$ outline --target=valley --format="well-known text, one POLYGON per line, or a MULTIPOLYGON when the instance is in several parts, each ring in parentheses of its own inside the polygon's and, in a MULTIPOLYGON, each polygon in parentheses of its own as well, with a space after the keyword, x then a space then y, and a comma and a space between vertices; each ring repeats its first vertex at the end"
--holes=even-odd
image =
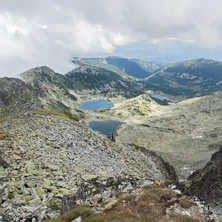
POLYGON ((216 95, 197 98, 188 100, 169 106, 161 106, 151 99, 148 95, 144 94, 138 97, 132 99, 126 100, 119 98, 108 98, 114 102, 115 106, 116 107, 107 109, 88 111, 85 112, 87 116, 85 121, 99 121, 110 120, 110 119, 126 123, 118 131, 117 143, 134 144, 156 152, 174 167, 180 179, 185 180, 192 172, 205 166, 205 165, 210 159, 212 154, 216 152, 219 148, 213 145, 221 142, 220 131, 221 131, 220 122, 222 121, 220 113, 221 111, 221 102, 222 96, 220 93, 216 95))

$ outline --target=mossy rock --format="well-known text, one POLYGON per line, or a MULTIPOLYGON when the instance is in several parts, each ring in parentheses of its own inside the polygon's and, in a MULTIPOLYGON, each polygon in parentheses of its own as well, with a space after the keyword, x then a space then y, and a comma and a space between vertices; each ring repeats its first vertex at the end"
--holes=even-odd
POLYGON ((5 139, 8 135, 8 132, 4 131, 1 131, 0 129, 0 140, 1 140, 5 139))
POLYGON ((10 161, 7 157, 0 154, 0 166, 3 166, 1 167, 6 168, 10 166, 8 163, 10 163, 10 161))
POLYGON ((83 175, 82 178, 87 181, 94 179, 97 179, 99 177, 95 175, 91 175, 85 174, 87 175, 83 175))
POLYGON ((40 187, 37 187, 36 190, 37 193, 40 198, 42 198, 47 195, 44 189, 40 187))
POLYGON ((59 191, 55 186, 51 186, 50 189, 52 193, 57 194, 59 193, 59 191))
POLYGON ((62 189, 59 189, 59 192, 63 195, 67 195, 71 193, 70 190, 64 188, 60 188, 62 189))
POLYGON ((61 170, 59 169, 61 168, 57 165, 51 164, 47 164, 47 167, 52 170, 55 171, 61 170))
POLYGON ((105 205, 105 209, 103 210, 109 210, 116 206, 117 206, 118 202, 118 200, 113 200, 113 201, 105 205))

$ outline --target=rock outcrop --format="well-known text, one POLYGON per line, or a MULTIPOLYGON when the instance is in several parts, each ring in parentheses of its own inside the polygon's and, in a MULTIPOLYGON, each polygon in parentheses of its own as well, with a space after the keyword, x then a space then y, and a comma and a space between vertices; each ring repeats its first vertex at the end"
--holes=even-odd
POLYGON ((216 213, 222 216, 222 209, 221 211, 222 205, 222 153, 222 145, 220 145, 220 150, 217 152, 213 154, 211 159, 206 165, 203 169, 194 172, 188 179, 189 182, 190 180, 190 189, 192 193, 192 194, 197 196, 206 202, 214 209, 216 213))
POLYGON ((0 118, 1 118, 14 114, 19 114, 26 111, 26 110, 30 110, 42 107, 39 98, 41 95, 41 91, 39 91, 34 87, 30 84, 25 84, 22 80, 14 78, 1 78, 0 81, 0 118))

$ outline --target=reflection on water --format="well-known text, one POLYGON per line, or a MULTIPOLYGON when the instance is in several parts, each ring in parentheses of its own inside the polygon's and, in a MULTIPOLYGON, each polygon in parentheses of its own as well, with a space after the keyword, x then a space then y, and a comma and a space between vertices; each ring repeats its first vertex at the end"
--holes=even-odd
POLYGON ((167 97, 163 96, 162 96, 158 94, 153 94, 149 96, 151 96, 151 97, 161 100, 167 100, 171 101, 172 100, 167 97))
POLYGON ((108 121, 93 121, 89 122, 89 127, 94 130, 98 131, 103 134, 106 135, 108 135, 110 133, 115 133, 113 134, 117 135, 117 130, 122 126, 120 125, 124 124, 124 122, 120 122, 111 120, 106 120, 108 121))
POLYGON ((94 110, 108 108, 114 107, 114 105, 111 101, 102 99, 93 99, 91 100, 83 101, 78 109, 83 110, 94 110))

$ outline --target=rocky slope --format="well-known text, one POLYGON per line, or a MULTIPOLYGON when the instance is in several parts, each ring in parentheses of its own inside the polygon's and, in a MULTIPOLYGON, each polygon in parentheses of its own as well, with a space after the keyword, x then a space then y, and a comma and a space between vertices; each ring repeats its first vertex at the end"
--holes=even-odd
POLYGON ((6 117, 12 115, 17 115, 24 112, 28 110, 33 110, 37 109, 44 108, 59 110, 71 111, 75 112, 75 108, 78 106, 77 99, 72 91, 67 88, 63 82, 66 81, 62 75, 56 73, 52 70, 47 67, 38 67, 30 70, 20 75, 23 79, 23 80, 15 78, 0 78, 0 118, 6 117))
POLYGON ((22 80, 13 78, 1 78, 0 81, 0 118, 2 118, 6 116, 14 114, 18 114, 26 110, 34 109, 42 107, 39 98, 41 96, 41 92, 36 89, 36 88, 29 84, 25 84, 22 80))
MULTIPOLYGON (((221 142, 221 114, 222 106, 221 104, 222 94, 216 94, 218 95, 196 98, 173 105, 165 107, 159 107, 159 112, 149 112, 141 118, 123 125, 118 132, 117 141, 124 143, 132 143, 145 148, 156 152, 160 155, 168 162, 173 165, 180 179, 183 180, 187 178, 192 172, 203 167, 209 161, 212 154, 216 152, 219 148, 215 144, 221 142)), ((141 104, 140 109, 143 109, 141 104)))
POLYGON ((70 202, 65 204, 67 197, 71 201, 74 194, 79 201, 91 200, 95 195, 109 190, 109 197, 119 190, 115 188, 118 184, 120 190, 127 189, 131 189, 133 183, 139 184, 143 181, 155 181, 176 180, 175 171, 167 169, 167 164, 158 157, 149 152, 145 153, 140 151, 132 146, 128 146, 111 142, 103 136, 96 133, 89 129, 87 125, 81 121, 77 121, 61 112, 41 110, 30 113, 26 113, 17 117, 5 119, 0 122, 0 179, 1 201, 1 217, 3 221, 21 221, 34 216, 40 219, 47 217, 54 217, 69 208, 70 202), (95 180, 97 185, 94 184, 95 180))
POLYGON ((214 209, 216 213, 222 216, 221 207, 222 209, 222 198, 221 200, 222 192, 222 143, 217 144, 219 151, 213 154, 210 160, 203 169, 201 169, 192 174, 187 180, 191 183, 190 188, 192 194, 197 196, 205 201, 214 209))

